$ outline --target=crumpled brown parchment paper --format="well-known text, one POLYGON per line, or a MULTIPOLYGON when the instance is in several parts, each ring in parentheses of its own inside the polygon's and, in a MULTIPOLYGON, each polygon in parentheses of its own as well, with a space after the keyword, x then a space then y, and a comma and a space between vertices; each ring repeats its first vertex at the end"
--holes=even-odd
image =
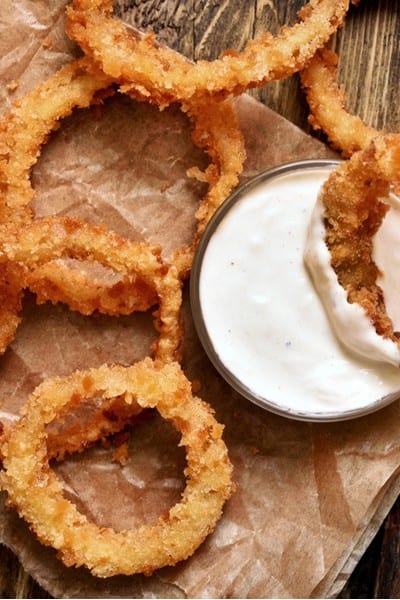
MULTIPOLYGON (((3 494, 0 509, 0 540, 15 551, 28 572, 54 597, 226 597, 257 598, 330 597, 338 591, 400 490, 397 474, 400 463, 398 402, 371 416, 350 422, 322 425, 295 422, 267 413, 235 394, 212 368, 199 343, 192 324, 189 303, 185 297, 185 354, 183 364, 189 378, 201 380, 200 396, 214 407, 218 419, 226 425, 225 437, 235 469, 236 493, 228 503, 218 527, 191 559, 173 568, 164 569, 151 576, 116 577, 106 580, 93 578, 85 569, 66 569, 57 559, 53 550, 42 547, 12 510, 5 508, 3 494)), ((79 111, 66 121, 45 147, 32 176, 36 192, 35 209, 38 216, 54 213, 66 214, 104 223, 125 237, 161 242, 166 253, 190 238, 194 225, 194 211, 203 191, 202 185, 186 177, 186 170, 193 165, 204 167, 207 159, 191 144, 189 125, 178 109, 162 111, 118 96, 109 100, 103 111, 79 111)), ((47 376, 67 374, 78 368, 95 367, 105 362, 129 364, 147 355, 154 335, 150 314, 115 319, 102 316, 87 318, 59 306, 36 306, 33 298, 27 296, 23 320, 14 343, 0 361, 0 416, 12 420, 36 384, 47 376)), ((112 460, 112 449, 92 449, 55 467, 65 482, 66 493, 98 523, 121 529, 148 522, 177 500, 182 489, 184 457, 175 433, 159 418, 147 415, 135 427, 131 436, 129 461, 123 467, 112 460)), ((77 51, 64 34, 64 0, 4 0, 0 5, 0 114, 6 114, 13 100, 56 70, 77 51), (13 93, 7 84, 18 80, 18 88, 13 93)), ((325 147, 246 95, 236 101, 248 153, 243 180, 284 161, 332 156, 325 147)))

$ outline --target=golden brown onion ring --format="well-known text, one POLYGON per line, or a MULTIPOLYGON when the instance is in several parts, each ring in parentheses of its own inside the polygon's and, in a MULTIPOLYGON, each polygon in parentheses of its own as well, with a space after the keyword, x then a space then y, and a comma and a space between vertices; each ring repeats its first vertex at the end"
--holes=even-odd
POLYGON ((35 293, 37 304, 43 304, 49 301, 54 304, 60 302, 67 304, 69 308, 85 315, 90 315, 97 312, 113 316, 127 315, 140 311, 146 311, 152 306, 157 304, 157 296, 155 290, 138 277, 134 275, 120 279, 115 283, 105 283, 104 279, 98 279, 82 271, 65 264, 61 261, 51 261, 24 273, 21 284, 35 293))
POLYGON ((101 577, 142 572, 148 574, 161 567, 175 564, 191 555, 214 528, 221 515, 223 505, 233 492, 231 476, 232 469, 222 437, 223 426, 216 421, 209 406, 192 396, 190 383, 176 362, 157 368, 149 358, 130 367, 102 367, 84 372, 78 372, 67 378, 49 380, 40 385, 32 395, 19 421, 3 443, 4 464, 5 470, 1 475, 2 486, 8 493, 8 501, 28 523, 42 543, 53 546, 66 566, 87 566, 94 575, 101 577), (106 398, 123 398, 125 403, 154 408, 181 433, 181 443, 186 449, 187 465, 185 472, 187 483, 180 502, 149 526, 117 532, 111 528, 97 526, 64 497, 62 485, 49 466, 46 443, 46 427, 72 404, 76 406, 80 402, 98 394, 106 398))
MULTIPOLYGON (((23 277, 27 277, 26 270, 34 272, 43 266, 47 269, 54 267, 54 259, 66 257, 94 261, 132 280, 136 279, 149 289, 153 291, 158 300, 158 308, 154 315, 154 323, 159 335, 152 347, 157 365, 181 359, 182 340, 181 305, 182 298, 181 283, 175 266, 169 266, 162 262, 160 248, 143 242, 130 242, 100 227, 65 217, 48 217, 34 221, 22 228, 11 225, 0 226, 0 267, 11 271, 24 269, 25 273, 23 277)), ((116 405, 109 405, 96 408, 81 422, 77 431, 70 427, 56 431, 53 437, 53 456, 60 458, 66 453, 80 451, 92 443, 120 430, 136 413, 130 414, 126 406, 120 407, 117 400, 116 405)), ((0 322, 0 332, 7 327, 8 321, 0 322)), ((11 318, 8 311, 3 313, 5 317, 11 318)), ((4 427, 6 434, 9 428, 5 423, 4 427)), ((75 293, 79 295, 79 287, 75 293)))
POLYGON ((188 174, 206 182, 208 186, 208 191, 202 199, 196 212, 197 226, 193 241, 189 247, 180 248, 173 254, 172 263, 176 265, 181 278, 184 279, 189 275, 195 250, 199 239, 212 215, 238 184, 246 155, 243 137, 238 122, 234 105, 230 99, 219 103, 211 99, 207 101, 194 101, 182 104, 181 109, 187 113, 192 123, 192 137, 196 146, 204 150, 211 157, 211 162, 203 174, 196 168, 189 170, 188 174))
MULTIPOLYGON (((30 169, 36 161, 42 144, 47 138, 50 132, 58 127, 60 118, 70 114, 74 106, 84 107, 92 103, 95 93, 110 84, 110 79, 100 72, 96 75, 85 70, 89 60, 84 58, 74 62, 60 70, 55 76, 16 102, 10 114, 0 122, 0 222, 12 221, 21 225, 29 221, 32 217, 31 211, 28 205, 34 194, 30 181, 30 169)), ((21 305, 23 282, 19 280, 20 272, 13 274, 13 286, 8 285, 12 267, 7 267, 7 277, 4 271, 0 275, 0 288, 5 291, 0 318, 0 353, 4 353, 14 336, 20 320, 19 313, 21 305)))
POLYGON ((99 71, 88 71, 89 59, 82 58, 63 67, 53 76, 16 101, 9 115, 0 122, 0 221, 11 220, 15 223, 27 223, 33 216, 28 206, 35 194, 30 181, 30 170, 37 161, 42 144, 46 142, 50 133, 59 127, 61 119, 71 114, 74 109, 88 107, 94 102, 96 92, 103 90, 112 83, 111 79, 99 71))
POLYGON ((180 314, 181 300, 181 283, 177 275, 176 267, 167 265, 162 261, 160 248, 143 242, 130 242, 108 231, 103 227, 86 223, 66 217, 48 217, 42 219, 38 219, 21 228, 17 227, 13 224, 0 226, 0 263, 19 263, 23 266, 32 270, 55 259, 66 257, 97 262, 125 276, 135 275, 156 292, 159 303, 155 323, 160 335, 154 346, 155 358, 162 363, 177 359, 180 355, 182 331, 180 314))
POLYGON ((252 87, 261 86, 273 80, 284 78, 303 68, 318 48, 324 45, 341 24, 349 6, 349 0, 311 0, 301 11, 302 20, 291 27, 283 27, 275 38, 267 32, 255 40, 249 41, 243 52, 228 52, 214 62, 202 61, 192 64, 173 51, 156 43, 153 34, 136 39, 129 33, 121 21, 112 16, 112 0, 73 0, 72 5, 67 8, 67 32, 93 60, 99 64, 104 72, 115 80, 136 90, 161 106, 176 101, 187 101, 200 94, 215 95, 238 94, 252 87))
MULTIPOLYGON (((88 59, 84 58, 75 61, 63 67, 54 75, 46 81, 40 84, 16 102, 11 111, 0 123, 0 184, 2 191, 0 199, 0 221, 11 221, 20 225, 32 221, 33 215, 29 205, 34 195, 30 179, 30 170, 37 160, 42 146, 47 140, 51 132, 58 128, 62 119, 71 114, 75 108, 85 108, 101 100, 99 93, 103 96, 111 93, 106 89, 112 82, 110 78, 95 69, 88 59)), ((126 279, 115 289, 100 285, 82 272, 78 274, 61 265, 48 265, 41 268, 40 272, 30 272, 28 277, 21 283, 21 288, 27 286, 37 293, 39 302, 47 300, 54 302, 63 301, 75 310, 79 310, 84 314, 91 314, 95 310, 107 314, 128 314, 132 307, 136 310, 148 310, 155 302, 154 294, 136 278, 132 280, 126 279), (84 284, 77 287, 77 283, 84 284), (118 290, 118 297, 114 294, 118 290)), ((0 349, 4 352, 13 337, 19 320, 18 313, 16 312, 8 322, 15 325, 12 335, 8 335, 0 328, 0 349)))
POLYGON ((300 74, 302 85, 305 91, 310 110, 309 122, 315 130, 322 130, 327 136, 333 147, 338 150, 346 157, 350 157, 354 152, 367 148, 370 143, 380 132, 373 128, 366 125, 358 116, 350 114, 347 109, 344 90, 337 85, 337 73, 338 55, 326 48, 317 52, 300 74))
POLYGON ((349 303, 357 302, 361 305, 372 322, 378 334, 391 339, 399 345, 399 341, 394 333, 392 323, 386 311, 382 290, 376 283, 379 272, 372 258, 372 237, 379 227, 389 207, 382 201, 392 190, 400 194, 400 134, 381 134, 373 140, 367 149, 354 154, 350 160, 343 163, 332 173, 322 189, 321 197, 325 208, 324 219, 326 230, 326 243, 331 255, 331 264, 337 275, 339 282, 346 291, 349 303))
MULTIPOLYGON (((52 131, 58 128, 61 119, 68 115, 77 107, 83 108, 99 100, 99 94, 109 94, 104 88, 113 81, 98 71, 89 59, 83 58, 65 66, 52 77, 16 102, 11 112, 0 124, 0 186, 3 192, 0 202, 0 220, 9 220, 22 224, 30 221, 33 217, 29 204, 35 194, 30 180, 30 170, 37 160, 42 146, 52 131)), ((237 184, 245 157, 244 142, 232 103, 228 101, 221 103, 209 101, 207 105, 195 103, 182 106, 182 110, 187 113, 192 122, 194 143, 208 154, 212 161, 204 174, 193 168, 191 173, 207 182, 210 189, 201 204, 217 207, 237 184)), ((114 296, 115 288, 109 290, 89 277, 85 278, 86 300, 75 294, 77 274, 64 270, 62 278, 56 269, 50 266, 46 271, 46 281, 42 282, 39 274, 31 273, 29 283, 39 296, 39 301, 62 301, 86 314, 94 310, 107 314, 128 314, 132 306, 137 310, 147 310, 154 302, 154 298, 134 281, 125 280, 118 287, 118 297, 114 296)), ((178 249, 174 257, 180 276, 186 278, 190 270, 195 244, 195 240, 191 246, 178 249)), ((204 216, 200 215, 197 238, 204 226, 204 216)), ((138 91, 132 96, 143 102, 143 96, 138 91)), ((80 281, 85 277, 82 271, 80 281)))

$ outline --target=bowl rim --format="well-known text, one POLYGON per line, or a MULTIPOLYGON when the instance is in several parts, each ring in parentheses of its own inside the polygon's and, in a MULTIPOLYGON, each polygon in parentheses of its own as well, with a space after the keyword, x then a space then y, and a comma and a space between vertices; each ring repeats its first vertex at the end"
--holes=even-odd
POLYGON ((399 398, 400 390, 386 395, 362 407, 341 411, 301 411, 282 406, 253 392, 227 368, 215 350, 203 316, 200 298, 200 278, 203 260, 209 242, 219 225, 228 213, 252 188, 256 187, 262 182, 293 171, 308 169, 330 167, 335 168, 343 161, 339 159, 306 159, 282 164, 261 172, 236 188, 216 211, 208 223, 198 243, 194 257, 191 272, 189 288, 191 311, 196 331, 204 351, 215 368, 232 389, 248 400, 267 411, 293 420, 322 423, 343 421, 365 416, 383 408, 399 398))

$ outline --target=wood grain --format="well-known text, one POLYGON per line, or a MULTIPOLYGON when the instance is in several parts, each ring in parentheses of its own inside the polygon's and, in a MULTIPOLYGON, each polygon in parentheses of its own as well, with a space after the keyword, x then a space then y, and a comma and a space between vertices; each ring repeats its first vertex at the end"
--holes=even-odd
MULTIPOLYGON (((144 29, 153 29, 163 41, 192 59, 212 59, 228 48, 242 49, 248 39, 266 30, 276 32, 280 24, 293 24, 297 12, 303 4, 303 0, 176 0, 119 0, 117 9, 128 21, 144 29)), ((346 89, 349 109, 376 127, 396 132, 400 120, 398 96, 400 69, 400 3, 395 0, 363 0, 358 8, 352 8, 343 29, 332 39, 332 47, 340 52, 340 80, 346 89)), ((400 598, 399 556, 400 552, 400 501, 393 509, 342 593, 341 598, 400 598)), ((297 75, 286 80, 272 83, 262 89, 251 92, 254 96, 274 110, 308 132, 307 110, 297 75)), ((0 546, 0 596, 6 598, 48 598, 51 597, 26 575, 11 552, 0 546)))

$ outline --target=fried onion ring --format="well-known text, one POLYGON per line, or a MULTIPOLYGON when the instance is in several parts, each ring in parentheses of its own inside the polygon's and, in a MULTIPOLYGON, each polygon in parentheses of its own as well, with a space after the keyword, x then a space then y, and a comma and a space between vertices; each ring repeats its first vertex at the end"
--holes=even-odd
POLYGON ((214 528, 221 515, 223 505, 233 492, 231 477, 232 469, 222 437, 223 426, 216 421, 209 406, 192 395, 190 384, 177 363, 170 363, 159 370, 149 358, 130 367, 107 367, 76 373, 67 378, 48 380, 37 388, 24 409, 21 418, 3 444, 5 472, 1 474, 2 487, 7 490, 9 503, 14 506, 44 544, 53 546, 66 566, 87 566, 95 576, 102 577, 143 572, 148 575, 158 568, 176 563, 190 556, 214 528), (46 426, 71 405, 75 405, 98 394, 108 398, 122 397, 127 404, 156 408, 162 417, 171 422, 182 435, 180 444, 186 448, 187 464, 185 471, 187 484, 180 501, 151 525, 119 532, 107 527, 100 527, 91 522, 69 501, 63 496, 63 487, 50 467, 46 445, 46 426))
POLYGON ((0 263, 20 263, 25 267, 32 270, 55 259, 65 257, 98 262, 102 265, 126 276, 136 275, 147 285, 156 291, 159 301, 155 324, 160 335, 153 347, 156 359, 162 363, 179 358, 182 337, 180 311, 182 295, 181 283, 177 275, 176 267, 168 265, 161 260, 161 248, 142 242, 130 242, 100 226, 86 223, 66 217, 53 217, 36 220, 22 228, 6 225, 0 227, 0 263))
POLYGON ((61 119, 71 114, 75 108, 84 108, 92 105, 96 93, 110 85, 113 81, 100 71, 88 70, 90 63, 88 59, 82 58, 65 66, 49 79, 14 103, 11 113, 0 122, 0 187, 1 191, 0 204, 0 221, 11 220, 15 223, 25 224, 33 217, 29 204, 35 194, 30 181, 30 171, 37 160, 42 144, 46 142, 50 133, 59 127, 61 119))
POLYGON ((182 104, 181 109, 188 114, 193 126, 192 138, 196 146, 204 150, 212 161, 203 174, 196 168, 189 170, 188 174, 206 182, 208 186, 208 191, 201 201, 196 213, 197 227, 191 246, 180 248, 173 255, 172 262, 176 265, 181 278, 186 279, 190 273, 194 253, 199 239, 212 215, 238 184, 246 154, 243 137, 238 122, 233 102, 229 99, 223 102, 209 101, 196 101, 182 104))
POLYGON ((347 109, 344 90, 337 85, 337 67, 339 58, 337 54, 327 49, 323 49, 317 52, 300 74, 301 81, 303 86, 311 113, 308 120, 315 130, 322 130, 327 136, 333 147, 341 152, 344 157, 350 157, 355 152, 367 148, 371 142, 380 132, 373 128, 366 125, 358 116, 350 114, 347 109))
MULTIPOLYGON (((50 134, 58 128, 62 119, 71 114, 75 108, 85 108, 96 102, 96 94, 100 93, 109 95, 110 91, 105 91, 112 82, 110 78, 95 70, 88 59, 84 58, 75 61, 63 67, 54 75, 17 101, 9 115, 0 122, 0 186, 2 193, 0 200, 0 221, 11 221, 20 225, 30 222, 34 217, 29 205, 34 195, 30 179, 30 171, 37 160, 42 144, 46 142, 50 134)), ((38 294, 38 301, 43 302, 47 300, 54 302, 63 301, 73 310, 78 310, 84 314, 92 314, 95 310, 108 315, 127 314, 133 310, 148 310, 155 302, 155 295, 145 286, 138 284, 137 279, 124 279, 115 289, 100 285, 82 272, 78 274, 59 263, 55 265, 43 265, 37 273, 31 271, 20 284, 20 288, 28 287, 38 294)), ((15 333, 19 318, 15 312, 9 322, 11 331, 7 336, 0 327, 1 338, 0 349, 4 352, 15 333)))
MULTIPOLYGON (((22 228, 11 225, 0 226, 0 268, 5 269, 24 269, 27 278, 26 270, 35 273, 36 269, 52 265, 55 259, 66 257, 98 262, 102 265, 135 281, 141 281, 141 285, 153 291, 158 299, 158 308, 154 315, 154 325, 160 336, 152 345, 156 363, 161 365, 181 358, 182 335, 181 308, 182 296, 181 283, 175 266, 168 266, 162 261, 160 248, 143 242, 130 242, 100 227, 66 217, 48 217, 34 221, 22 228)), ((53 455, 60 459, 64 454, 80 451, 92 443, 120 430, 136 413, 130 414, 126 406, 121 407, 117 401, 114 405, 102 406, 91 413, 79 427, 78 432, 72 428, 61 429, 54 437, 53 455)), ((8 323, 5 318, 4 323, 0 322, 0 332, 6 334, 8 323)), ((8 312, 3 311, 4 317, 11 318, 8 312)), ((5 435, 9 427, 4 424, 5 435)))
MULTIPOLYGON (((96 101, 96 93, 109 94, 106 89, 113 81, 97 70, 89 59, 84 58, 75 61, 62 68, 52 77, 16 102, 11 112, 0 124, 0 188, 4 191, 0 203, 0 219, 22 224, 34 219, 29 205, 34 195, 30 179, 30 170, 36 162, 42 145, 59 125, 61 119, 72 113, 73 109, 87 107, 96 101)), ((193 168, 189 173, 207 182, 209 189, 201 204, 216 208, 237 184, 245 157, 244 142, 232 103, 228 101, 221 103, 209 101, 206 106, 195 103, 182 106, 182 111, 188 114, 192 124, 194 143, 208 154, 212 161, 204 174, 193 168)), ((154 304, 154 297, 135 282, 125 279, 115 288, 108 289, 83 274, 73 273, 57 264, 57 268, 50 266, 41 268, 40 273, 31 272, 26 284, 38 294, 38 301, 63 301, 73 309, 89 315, 95 310, 105 314, 128 314, 133 310, 146 310, 154 304), (84 286, 84 298, 81 292, 82 286, 76 286, 77 278, 84 286)), ((172 260, 176 262, 180 276, 185 279, 189 274, 196 241, 191 245, 177 250, 172 260)), ((205 223, 204 214, 200 214, 196 240, 200 235, 205 223)), ((138 92, 132 95, 139 101, 143 101, 143 96, 138 92)))
POLYGON ((393 329, 393 324, 386 311, 382 290, 376 283, 379 271, 372 257, 372 237, 379 227, 389 207, 382 199, 387 198, 390 192, 400 193, 400 134, 381 134, 373 140, 366 150, 355 153, 350 160, 343 163, 332 173, 322 189, 321 197, 324 207, 324 219, 326 231, 325 241, 331 255, 331 264, 338 277, 339 282, 346 291, 349 302, 361 305, 373 324, 378 334, 395 342, 400 346, 400 342, 393 329))
POLYGON ((92 276, 88 277, 86 272, 72 268, 60 261, 51 261, 25 273, 21 284, 35 293, 37 304, 43 304, 49 301, 54 304, 60 302, 68 305, 70 309, 78 312, 83 315, 92 315, 95 311, 112 316, 127 315, 140 311, 146 311, 157 302, 157 296, 154 289, 145 283, 140 278, 132 276, 121 279, 115 283, 107 284, 102 280, 92 276))
MULTIPOLYGON (((92 101, 95 93, 110 84, 111 79, 100 72, 96 75, 92 72, 89 74, 86 69, 89 60, 83 58, 68 65, 59 71, 55 76, 15 103, 12 112, 0 122, 0 222, 12 221, 21 225, 33 218, 29 204, 34 194, 29 177, 31 168, 36 161, 41 145, 47 138, 50 132, 58 127, 59 119, 71 113, 74 106, 87 107, 92 101)), ((5 294, 0 317, 0 353, 4 353, 14 336, 20 320, 19 313, 21 306, 23 281, 15 282, 18 278, 16 273, 12 276, 15 283, 12 287, 7 283, 12 271, 9 266, 6 278, 4 272, 0 274, 0 288, 9 291, 5 294)))
POLYGON ((319 47, 323 46, 341 24, 349 6, 349 0, 311 0, 300 13, 302 20, 291 27, 283 27, 275 38, 267 32, 255 40, 249 41, 243 52, 228 52, 213 62, 203 60, 193 64, 169 48, 157 44, 153 35, 146 35, 140 38, 131 36, 121 21, 112 16, 112 0, 74 0, 67 10, 67 34, 77 42, 86 54, 99 64, 104 72, 120 83, 125 85, 124 91, 130 88, 164 106, 176 101, 187 101, 200 94, 211 96, 232 94, 238 94, 252 87, 262 86, 271 81, 286 77, 303 68, 319 47))

